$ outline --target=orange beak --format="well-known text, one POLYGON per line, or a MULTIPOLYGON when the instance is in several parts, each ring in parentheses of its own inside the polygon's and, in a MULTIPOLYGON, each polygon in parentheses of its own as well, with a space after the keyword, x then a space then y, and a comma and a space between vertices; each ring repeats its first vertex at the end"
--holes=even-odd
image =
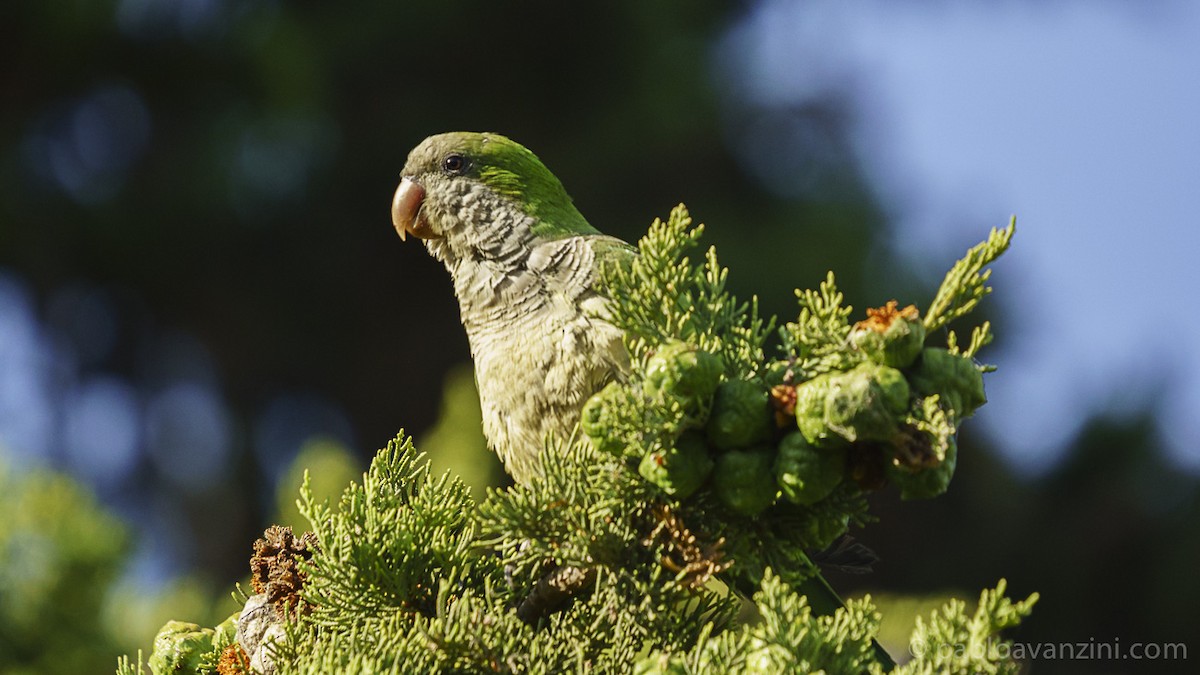
POLYGON ((427 221, 423 216, 421 209, 426 192, 422 186, 409 178, 403 178, 394 195, 391 208, 393 224, 402 241, 406 240, 408 234, 424 239, 435 236, 431 230, 427 221))

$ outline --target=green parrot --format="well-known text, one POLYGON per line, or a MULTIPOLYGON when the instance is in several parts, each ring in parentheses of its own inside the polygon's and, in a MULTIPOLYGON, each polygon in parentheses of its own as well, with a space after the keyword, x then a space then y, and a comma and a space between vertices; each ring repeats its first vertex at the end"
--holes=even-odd
POLYGON ((548 434, 569 438, 586 400, 630 365, 620 331, 604 319, 606 299, 596 290, 597 275, 605 261, 632 258, 636 249, 621 240, 599 233, 578 211, 559 180, 525 147, 499 134, 456 132, 429 137, 410 152, 392 203, 392 221, 402 240, 410 234, 423 240, 431 255, 444 263, 451 276, 471 349, 482 409, 483 432, 515 481, 526 485, 539 470, 539 455, 548 434))

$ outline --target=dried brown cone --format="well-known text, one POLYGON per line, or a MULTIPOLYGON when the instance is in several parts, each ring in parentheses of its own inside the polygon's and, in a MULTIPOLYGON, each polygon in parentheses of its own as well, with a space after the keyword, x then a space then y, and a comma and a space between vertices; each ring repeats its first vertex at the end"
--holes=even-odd
POLYGON ((596 572, 595 568, 582 568, 571 566, 554 567, 542 576, 530 593, 517 608, 517 615, 524 622, 531 625, 536 624, 539 620, 564 608, 570 600, 592 585, 596 572))
POLYGON ((854 329, 867 328, 883 333, 896 319, 903 319, 916 322, 920 317, 919 310, 913 305, 908 305, 902 309, 898 309, 898 301, 893 299, 888 301, 884 306, 877 308, 870 308, 866 309, 867 318, 855 324, 854 329))
POLYGON ((912 470, 937 467, 941 462, 931 443, 931 437, 913 425, 909 424, 902 427, 901 431, 897 436, 893 461, 896 465, 912 470))
POLYGON ((772 387, 770 394, 770 399, 774 412, 776 425, 781 428, 786 428, 795 425, 795 409, 797 401, 796 387, 790 384, 779 384, 772 387))
POLYGON ((256 593, 265 593, 269 602, 281 618, 293 612, 307 612, 309 608, 299 595, 306 580, 306 574, 300 567, 298 562, 310 560, 317 547, 316 535, 307 531, 300 538, 295 537, 290 527, 274 525, 265 530, 263 537, 254 542, 254 553, 250 562, 253 587, 256 593))
POLYGON ((660 562, 667 569, 675 573, 681 584, 689 588, 700 588, 714 576, 727 569, 733 564, 733 560, 726 560, 723 549, 724 537, 712 542, 703 541, 690 531, 668 504, 658 504, 651 508, 650 514, 656 524, 641 544, 649 547, 660 546, 663 552, 660 562))
POLYGON ((218 662, 217 667, 217 671, 219 675, 248 675, 252 672, 250 668, 250 660, 243 648, 238 643, 233 643, 224 649, 218 662))

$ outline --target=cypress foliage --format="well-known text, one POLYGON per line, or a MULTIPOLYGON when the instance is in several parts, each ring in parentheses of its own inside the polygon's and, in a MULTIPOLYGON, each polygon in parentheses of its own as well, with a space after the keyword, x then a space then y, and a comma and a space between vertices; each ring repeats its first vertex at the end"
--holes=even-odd
MULTIPOLYGON (((688 256, 703 234, 682 206, 651 226, 633 263, 604 270, 602 289, 612 300, 609 320, 624 330, 633 368, 588 401, 575 436, 547 441, 543 473, 526 485, 491 491, 479 501, 451 474, 435 475, 403 432, 378 453, 365 475, 332 504, 314 499, 306 481, 298 503, 313 532, 301 556, 258 562, 258 569, 288 569, 287 587, 299 592, 266 605, 264 646, 242 644, 253 667, 280 673, 385 672, 643 673, 775 672, 1014 672, 997 635, 1029 613, 1037 595, 1015 604, 1004 597, 1004 582, 984 592, 974 613, 955 600, 913 629, 913 658, 899 666, 873 641, 881 618, 867 598, 843 604, 820 576, 817 560, 854 565, 843 534, 870 521, 865 495, 894 484, 905 498, 930 498, 946 490, 957 461, 956 428, 983 400, 983 367, 973 357, 990 339, 990 325, 977 327, 965 352, 948 331, 946 348, 925 346, 926 336, 967 315, 989 291, 987 266, 1008 246, 1014 227, 995 231, 952 269, 925 314, 891 301, 855 324, 831 273, 816 291, 798 291, 799 316, 778 328, 778 355, 767 356, 776 321, 758 317, 756 302, 739 302, 724 289, 727 273, 711 248, 694 264, 688 256)), ((163 652, 187 653, 165 639, 154 650, 161 665, 163 652)), ((217 661, 211 653, 190 669, 200 673, 217 661)), ((244 661, 225 659, 220 672, 236 672, 244 661)), ((124 659, 118 672, 137 673, 142 665, 124 659)), ((250 635, 250 619, 242 617, 237 636, 250 635)), ((226 640, 211 641, 210 651, 230 649, 226 640)))

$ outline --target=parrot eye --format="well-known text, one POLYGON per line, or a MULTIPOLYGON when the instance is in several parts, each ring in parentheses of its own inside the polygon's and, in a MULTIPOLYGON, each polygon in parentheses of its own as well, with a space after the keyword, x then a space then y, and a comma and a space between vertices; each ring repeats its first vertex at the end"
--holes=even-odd
POLYGON ((447 155, 442 162, 442 169, 445 173, 453 175, 460 175, 465 172, 468 164, 467 160, 463 155, 455 153, 447 155))

